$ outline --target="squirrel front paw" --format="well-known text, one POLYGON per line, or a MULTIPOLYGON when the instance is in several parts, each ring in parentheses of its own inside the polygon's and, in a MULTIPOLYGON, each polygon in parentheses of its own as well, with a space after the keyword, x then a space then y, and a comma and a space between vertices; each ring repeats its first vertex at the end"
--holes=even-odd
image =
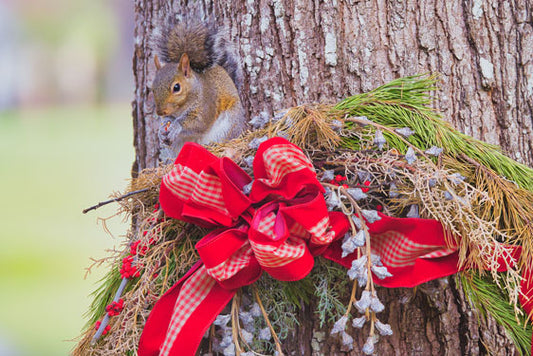
POLYGON ((182 145, 180 137, 180 133, 182 132, 182 127, 180 123, 174 118, 168 117, 161 118, 160 126, 158 131, 158 135, 160 150, 160 161, 165 164, 172 163, 175 159, 182 145))
POLYGON ((159 127, 158 135, 160 146, 166 145, 167 146, 172 146, 173 144, 178 138, 182 130, 182 126, 175 118, 169 117, 165 117, 161 119, 160 129, 159 127))

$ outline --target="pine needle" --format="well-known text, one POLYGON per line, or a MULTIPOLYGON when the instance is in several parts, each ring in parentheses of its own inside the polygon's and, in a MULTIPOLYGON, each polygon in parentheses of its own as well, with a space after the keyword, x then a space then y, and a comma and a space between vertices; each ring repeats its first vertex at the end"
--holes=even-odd
POLYGON ((461 283, 470 303, 480 316, 485 318, 489 315, 493 317, 497 323, 503 326, 514 343, 521 355, 530 355, 531 349, 532 327, 531 323, 528 323, 526 317, 515 318, 512 307, 508 302, 508 297, 503 289, 497 287, 492 280, 473 272, 462 272, 460 276, 461 283))

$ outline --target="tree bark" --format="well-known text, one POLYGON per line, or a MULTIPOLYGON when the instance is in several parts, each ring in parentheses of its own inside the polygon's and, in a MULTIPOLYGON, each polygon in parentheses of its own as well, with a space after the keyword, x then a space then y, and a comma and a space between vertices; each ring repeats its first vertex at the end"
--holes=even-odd
MULTIPOLYGON (((335 102, 350 95, 370 90, 398 77, 429 72, 441 72, 441 81, 435 105, 442 113, 444 119, 466 134, 501 146, 508 155, 522 163, 533 165, 533 36, 532 3, 527 1, 495 1, 489 4, 480 0, 469 1, 445 0, 415 1, 356 0, 332 2, 275 0, 217 2, 210 0, 189 1, 135 0, 136 26, 133 65, 136 85, 133 112, 136 158, 132 171, 133 175, 145 168, 158 166, 158 122, 150 89, 155 71, 149 37, 168 14, 206 14, 228 28, 229 36, 237 44, 243 63, 245 81, 241 95, 244 106, 250 116, 264 112, 271 114, 277 110, 308 102, 335 102)), ((391 324, 395 335, 383 338, 377 345, 376 354, 394 355, 464 355, 489 353, 511 355, 516 351, 502 329, 490 319, 479 318, 470 308, 459 285, 452 277, 424 284, 416 289, 378 289, 387 307, 381 319, 391 324)), ((319 330, 311 305, 302 309, 300 317, 301 325, 284 344, 289 355, 324 355, 359 354, 360 348, 345 354, 335 338, 329 337, 329 327, 319 330)), ((365 335, 353 335, 358 345, 363 346, 365 335)))

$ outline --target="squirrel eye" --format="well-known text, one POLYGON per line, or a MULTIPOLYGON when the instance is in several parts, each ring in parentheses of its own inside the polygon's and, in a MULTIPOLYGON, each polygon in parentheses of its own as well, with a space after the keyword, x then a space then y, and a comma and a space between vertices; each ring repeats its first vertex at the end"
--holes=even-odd
POLYGON ((172 89, 174 93, 175 92, 176 93, 180 91, 181 89, 181 87, 179 83, 175 83, 172 89))

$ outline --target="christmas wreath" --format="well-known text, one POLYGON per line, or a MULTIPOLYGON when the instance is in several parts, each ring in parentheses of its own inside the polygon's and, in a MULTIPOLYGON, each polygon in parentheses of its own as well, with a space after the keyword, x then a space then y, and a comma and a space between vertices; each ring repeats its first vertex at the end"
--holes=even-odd
POLYGON ((121 212, 132 217, 134 223, 123 250, 97 262, 113 266, 94 295, 87 328, 73 353, 77 355, 135 354, 144 355, 194 355, 204 335, 211 333, 211 351, 225 355, 282 354, 282 341, 295 324, 298 306, 314 293, 318 299, 317 311, 322 325, 333 319, 331 334, 338 335, 348 349, 354 346, 349 330, 361 329, 369 334, 362 353, 372 354, 379 335, 390 335, 393 328, 379 320, 378 314, 384 310, 377 287, 410 287, 462 271, 461 278, 471 304, 483 313, 489 313, 504 326, 522 354, 531 353, 531 315, 533 307, 533 274, 531 267, 533 244, 533 170, 506 157, 497 148, 453 130, 430 106, 437 79, 434 75, 401 78, 367 93, 356 95, 333 105, 306 105, 288 109, 271 118, 261 115, 250 120, 254 130, 230 142, 206 147, 191 143, 185 145, 174 163, 139 173, 125 194, 115 196, 121 212), (351 290, 346 306, 339 295, 351 290))

